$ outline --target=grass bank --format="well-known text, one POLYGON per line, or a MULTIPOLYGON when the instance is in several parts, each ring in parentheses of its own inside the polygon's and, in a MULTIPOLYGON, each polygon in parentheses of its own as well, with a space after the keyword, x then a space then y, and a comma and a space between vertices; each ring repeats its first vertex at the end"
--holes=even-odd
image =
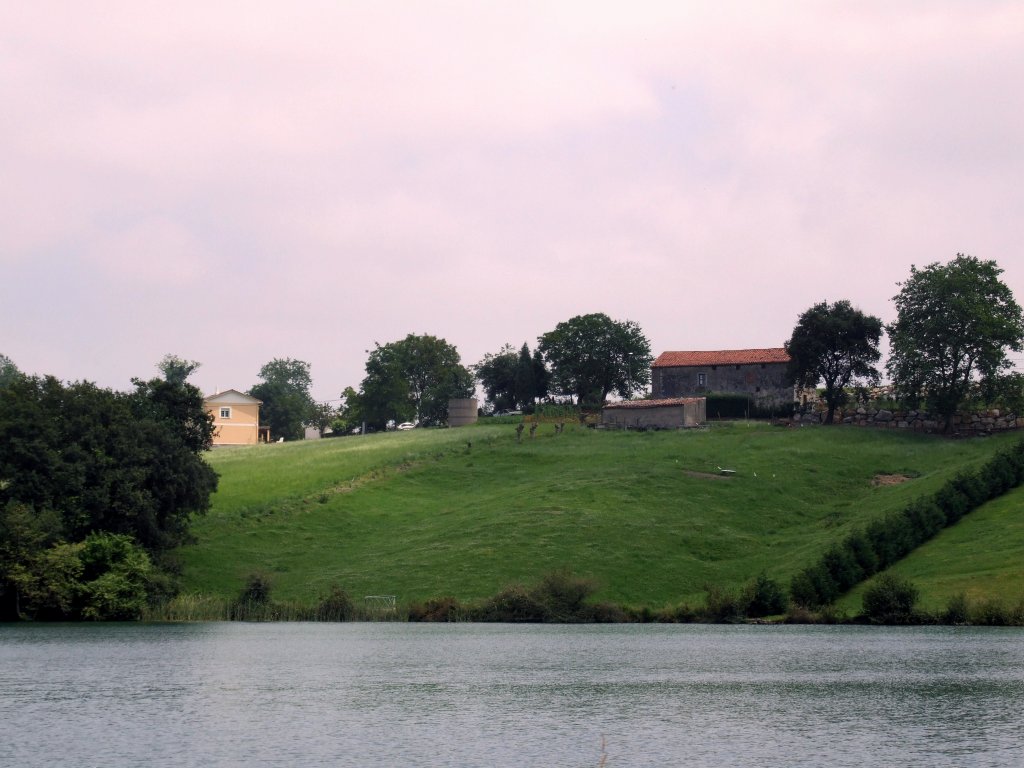
POLYGON ((185 593, 201 599, 233 601, 250 573, 266 574, 277 600, 312 606, 336 584, 355 597, 390 593, 403 605, 448 595, 464 602, 485 599, 513 583, 533 583, 549 572, 566 567, 596 583, 596 599, 630 607, 703 601, 707 585, 736 590, 762 572, 784 583, 850 530, 938 488, 961 469, 974 466, 1018 438, 1008 436, 952 441, 925 435, 844 428, 785 429, 738 421, 687 432, 602 432, 571 425, 559 436, 549 424, 517 442, 514 425, 481 425, 453 430, 428 430, 216 451, 210 457, 222 480, 210 514, 194 523, 197 544, 181 549, 185 593))

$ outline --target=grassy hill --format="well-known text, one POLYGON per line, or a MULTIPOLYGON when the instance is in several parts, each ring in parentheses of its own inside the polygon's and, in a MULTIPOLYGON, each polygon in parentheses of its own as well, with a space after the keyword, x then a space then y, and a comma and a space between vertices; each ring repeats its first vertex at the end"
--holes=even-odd
MULTIPOLYGON (((963 594, 973 604, 993 598, 1011 606, 1024 601, 1024 486, 983 506, 937 536, 887 571, 913 582, 921 592, 920 607, 930 611, 941 611, 952 597, 963 594)), ((839 602, 839 608, 853 614, 859 609, 864 589, 871 585, 869 581, 854 589, 839 602)))
POLYGON ((276 599, 312 602, 336 583, 354 595, 396 594, 400 602, 449 595, 465 600, 491 595, 510 582, 531 582, 547 571, 564 566, 598 581, 601 600, 656 607, 672 602, 701 600, 705 584, 736 587, 763 571, 784 582, 850 529, 936 489, 960 469, 977 464, 1020 437, 1013 435, 957 441, 900 432, 841 428, 784 429, 740 421, 687 432, 608 432, 569 427, 557 437, 549 424, 517 443, 513 425, 482 425, 452 430, 426 430, 214 451, 209 459, 222 478, 212 511, 193 525, 199 542, 182 550, 186 591, 227 598, 236 596, 248 574, 259 570, 271 576, 276 599), (906 481, 878 485, 880 475, 906 481), (718 474, 718 466, 736 471, 730 478, 718 474))

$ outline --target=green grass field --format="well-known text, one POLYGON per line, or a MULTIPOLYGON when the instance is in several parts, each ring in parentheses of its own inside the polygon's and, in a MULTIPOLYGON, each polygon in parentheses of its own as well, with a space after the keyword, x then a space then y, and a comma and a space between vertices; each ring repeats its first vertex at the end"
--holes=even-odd
MULTIPOLYGON (((335 583, 354 595, 395 594, 400 602, 450 595, 465 601, 490 595, 511 582, 529 582, 560 566, 597 580, 599 598, 633 606, 701 601, 705 584, 736 588, 762 571, 784 582, 849 530, 937 488, 961 469, 977 464, 1020 437, 1012 435, 956 441, 899 432, 842 428, 785 429, 738 421, 689 432, 606 432, 570 426, 558 437, 550 424, 517 444, 513 425, 482 425, 452 430, 426 430, 214 451, 209 460, 222 476, 211 512, 193 525, 199 543, 182 549, 185 591, 230 599, 238 594, 247 575, 258 570, 271 576, 275 599, 312 603, 335 583), (872 481, 879 475, 903 475, 907 482, 878 486, 872 481), (736 470, 730 478, 717 474, 718 467, 736 470)), ((1014 587, 1012 571, 1024 550, 1019 510, 1021 495, 973 514, 930 546, 994 513, 1006 526, 1016 519, 1017 536, 973 572, 972 534, 945 555, 979 591, 1014 587)))
MULTIPOLYGON (((931 611, 941 610, 953 596, 964 594, 972 604, 993 598, 1012 606, 1024 600, 1024 486, 983 506, 937 536, 887 571, 909 580, 921 591, 919 607, 931 611)), ((838 607, 852 614, 860 608, 863 591, 872 582, 868 581, 854 589, 839 602, 838 607)))

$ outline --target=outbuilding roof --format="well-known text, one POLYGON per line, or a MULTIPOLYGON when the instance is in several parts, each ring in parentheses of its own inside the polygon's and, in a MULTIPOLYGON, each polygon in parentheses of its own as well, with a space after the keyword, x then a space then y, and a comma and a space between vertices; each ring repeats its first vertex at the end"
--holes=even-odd
POLYGON ((605 409, 636 409, 666 407, 674 407, 683 406, 699 402, 705 398, 688 397, 686 398, 678 398, 637 400, 613 402, 604 406, 605 409))
POLYGON ((778 363, 788 363, 790 359, 784 348, 728 350, 710 351, 673 351, 663 352, 654 362, 652 367, 704 367, 718 365, 732 365, 778 363))

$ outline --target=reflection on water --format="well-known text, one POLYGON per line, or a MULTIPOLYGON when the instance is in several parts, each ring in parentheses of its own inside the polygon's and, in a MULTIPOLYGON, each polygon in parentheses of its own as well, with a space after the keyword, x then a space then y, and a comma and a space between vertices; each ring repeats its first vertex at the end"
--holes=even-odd
POLYGON ((0 625, 0 765, 94 765, 98 766, 283 765, 580 766, 624 766, 861 766, 866 765, 1021 766, 1024 752, 1024 629, 657 626, 568 626, 344 624, 213 624, 166 625, 0 625))

